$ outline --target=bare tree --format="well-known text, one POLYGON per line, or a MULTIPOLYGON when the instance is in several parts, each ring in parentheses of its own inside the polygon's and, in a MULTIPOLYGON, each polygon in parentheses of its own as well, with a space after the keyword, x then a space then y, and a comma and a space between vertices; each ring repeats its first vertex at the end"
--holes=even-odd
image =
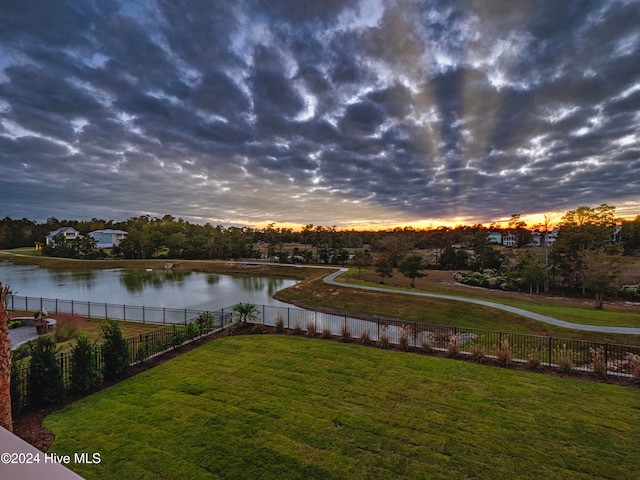
POLYGON ((11 353, 10 342, 8 332, 8 315, 6 305, 6 300, 10 290, 9 286, 5 286, 0 281, 0 426, 10 431, 13 431, 11 401, 11 391, 10 387, 11 377, 11 353))

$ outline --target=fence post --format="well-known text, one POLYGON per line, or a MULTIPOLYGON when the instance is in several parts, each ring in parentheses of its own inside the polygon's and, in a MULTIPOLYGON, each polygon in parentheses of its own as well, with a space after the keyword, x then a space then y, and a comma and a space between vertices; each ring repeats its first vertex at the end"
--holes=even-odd
POLYGON ((142 322, 144 325, 145 321, 145 308, 143 304, 142 309, 142 322))
POLYGON ((105 319, 108 318, 108 309, 106 301, 105 304, 105 319))
POLYGON ((186 326, 187 318, 187 309, 185 307, 184 311, 184 315, 185 323, 186 326))
POLYGON ((74 302, 75 301, 71 300, 71 313, 74 314, 74 302))
POLYGON ((605 374, 606 374, 608 367, 608 342, 605 342, 604 347, 605 365, 605 374))
POLYGON ((166 307, 163 307, 163 325, 166 325, 166 307))
POLYGON ((58 311, 58 300, 56 297, 55 302, 55 312, 57 315, 58 311))
POLYGON ((90 309, 91 307, 91 303, 89 300, 87 303, 87 317, 90 318, 91 318, 91 313, 90 309))
POLYGON ((123 304, 123 320, 126 321, 126 305, 123 304))
POLYGON ((44 298, 40 297, 40 311, 44 310, 43 309, 43 299, 44 298))
POLYGON ((548 365, 551 366, 552 364, 552 338, 553 337, 549 336, 549 340, 548 355, 548 365))

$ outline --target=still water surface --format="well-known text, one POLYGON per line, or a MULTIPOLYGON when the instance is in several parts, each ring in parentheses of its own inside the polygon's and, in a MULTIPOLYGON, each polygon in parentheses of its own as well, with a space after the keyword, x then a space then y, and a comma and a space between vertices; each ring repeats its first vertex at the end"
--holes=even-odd
POLYGON ((62 271, 30 266, 15 265, 9 261, 0 262, 0 282, 10 286, 15 295, 22 296, 97 302, 103 303, 201 310, 214 310, 230 306, 240 302, 248 302, 258 305, 288 306, 270 297, 277 291, 296 284, 298 280, 250 276, 236 276, 167 270, 122 269, 75 271, 62 271))

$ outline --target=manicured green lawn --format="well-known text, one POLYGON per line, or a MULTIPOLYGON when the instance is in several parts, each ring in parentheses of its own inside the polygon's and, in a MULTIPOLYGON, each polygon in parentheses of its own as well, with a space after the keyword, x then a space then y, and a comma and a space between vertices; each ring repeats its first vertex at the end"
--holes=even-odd
POLYGON ((100 452, 102 462, 97 465, 72 465, 73 469, 88 479, 134 478, 138 479, 259 478, 265 479, 466 478, 493 479, 536 478, 637 478, 640 449, 640 390, 453 361, 301 337, 260 335, 223 338, 215 341, 50 415, 43 424, 57 435, 50 452, 72 455, 76 452, 100 452))

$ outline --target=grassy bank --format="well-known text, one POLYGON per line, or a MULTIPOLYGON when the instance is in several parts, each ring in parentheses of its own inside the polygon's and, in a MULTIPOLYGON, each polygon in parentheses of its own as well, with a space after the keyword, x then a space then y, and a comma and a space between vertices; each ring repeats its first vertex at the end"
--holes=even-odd
POLYGON ((49 415, 43 424, 57 436, 49 451, 73 456, 74 452, 99 452, 101 464, 70 466, 87 479, 136 478, 142 479, 207 478, 346 478, 468 478, 491 479, 536 478, 633 478, 637 473, 636 459, 640 451, 640 417, 638 389, 554 377, 305 338, 272 336, 245 336, 220 339, 49 415))
POLYGON ((275 276, 300 279, 325 275, 335 270, 327 269, 310 268, 302 266, 284 265, 268 265, 248 262, 240 263, 233 261, 209 260, 182 260, 160 259, 120 260, 115 259, 95 260, 81 260, 39 256, 39 255, 22 253, 25 249, 6 250, 7 254, 0 252, 0 261, 7 261, 20 265, 33 265, 57 270, 78 271, 96 269, 113 269, 117 268, 128 269, 144 268, 163 269, 166 263, 172 263, 172 270, 179 270, 207 273, 275 276))
MULTIPOLYGON (((304 307, 388 317, 454 326, 614 343, 640 345, 640 336, 587 332, 556 327, 491 308, 453 301, 405 296, 393 293, 394 290, 409 290, 409 280, 396 271, 393 277, 385 280, 389 293, 377 293, 347 288, 349 284, 380 286, 379 278, 373 269, 352 269, 338 279, 345 282, 345 287, 334 287, 324 284, 321 278, 334 270, 288 265, 239 264, 235 262, 184 260, 172 260, 173 269, 211 273, 259 275, 306 279, 306 281, 276 294, 278 299, 304 307)), ((504 292, 463 286, 453 283, 452 271, 428 271, 426 277, 416 279, 416 290, 481 299, 510 305, 574 323, 631 327, 640 327, 640 307, 620 304, 607 304, 604 311, 595 311, 590 299, 563 298, 546 295, 531 295, 515 292, 504 292)), ((0 255, 0 259, 9 259, 13 262, 40 265, 49 268, 81 270, 91 268, 162 268, 168 260, 105 260, 79 261, 42 257, 27 257, 0 255)))
MULTIPOLYGON (((276 298, 302 306, 317 309, 387 317, 445 325, 526 334, 549 336, 601 342, 640 345, 640 336, 582 331, 558 327, 492 308, 449 300, 401 295, 396 292, 403 287, 391 284, 389 293, 372 292, 350 288, 348 283, 340 287, 325 284, 321 279, 317 278, 277 292, 276 298)), ((579 321, 581 312, 587 315, 591 311, 589 306, 579 307, 572 302, 563 306, 549 301, 549 308, 545 311, 544 306, 548 300, 540 297, 540 312, 569 321, 579 321), (572 319, 563 318, 563 313, 572 312, 572 319)), ((456 290, 448 289, 447 294, 498 301, 497 297, 487 298, 477 289, 470 290, 459 286, 456 290)), ((505 297, 501 298, 503 303, 535 311, 536 304, 523 303, 517 296, 505 297)), ((629 326, 640 326, 640 314, 628 312, 618 315, 631 318, 629 326), (633 324, 633 318, 638 318, 637 323, 633 324)), ((420 283, 416 282, 417 290, 434 291, 424 288, 424 282, 420 283)), ((364 285, 364 272, 361 279, 356 281, 364 285)), ((345 279, 353 281, 353 274, 345 279)), ((380 285, 369 282, 368 285, 380 285)))

